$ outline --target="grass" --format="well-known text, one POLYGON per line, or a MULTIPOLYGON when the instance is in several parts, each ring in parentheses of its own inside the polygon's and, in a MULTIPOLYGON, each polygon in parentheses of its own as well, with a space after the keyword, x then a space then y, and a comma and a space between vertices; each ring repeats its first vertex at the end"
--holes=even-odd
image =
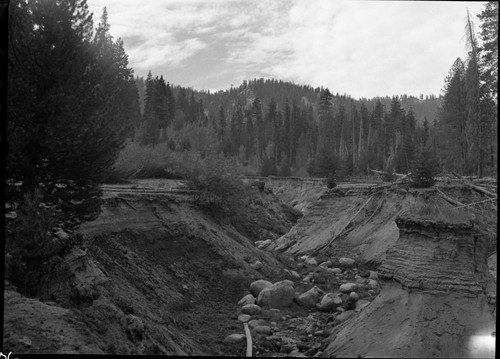
POLYGON ((404 217, 412 218, 422 220, 430 220, 436 222, 440 222, 452 224, 467 223, 475 217, 463 209, 456 209, 451 205, 437 198, 426 197, 428 198, 408 196, 406 200, 407 203, 405 205, 406 209, 403 214, 404 217))

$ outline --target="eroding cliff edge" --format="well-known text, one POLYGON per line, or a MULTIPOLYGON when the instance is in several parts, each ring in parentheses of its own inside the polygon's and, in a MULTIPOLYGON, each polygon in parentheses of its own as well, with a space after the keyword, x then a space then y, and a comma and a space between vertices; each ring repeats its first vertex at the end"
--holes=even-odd
POLYGON ((326 356, 351 357, 361 356, 366 357, 494 357, 494 346, 491 335, 495 328, 496 306, 486 288, 493 279, 488 271, 487 256, 487 238, 480 236, 474 227, 474 216, 468 212, 455 209, 435 201, 424 201, 417 198, 409 208, 415 209, 401 214, 396 220, 400 235, 396 243, 387 251, 385 260, 379 268, 379 273, 384 280, 382 292, 365 311, 358 316, 334 329, 329 338, 330 344, 325 352, 326 356))
POLYGON ((464 223, 448 223, 431 220, 413 219, 408 216, 402 216, 395 219, 401 235, 395 245, 388 250, 386 260, 379 268, 380 273, 385 277, 394 279, 406 287, 426 290, 447 291, 462 291, 476 294, 484 291, 485 277, 487 266, 487 244, 484 237, 478 236, 471 220, 464 223))

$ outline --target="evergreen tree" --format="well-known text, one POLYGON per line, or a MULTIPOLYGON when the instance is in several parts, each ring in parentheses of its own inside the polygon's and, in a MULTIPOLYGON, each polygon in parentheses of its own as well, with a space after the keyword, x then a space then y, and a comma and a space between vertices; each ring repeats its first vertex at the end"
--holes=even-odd
POLYGON ((219 109, 218 124, 217 139, 221 142, 223 142, 226 137, 226 123, 225 112, 223 106, 221 105, 219 109))
POLYGON ((333 109, 332 100, 333 96, 328 89, 322 91, 319 101, 318 110, 318 140, 317 145, 322 151, 323 147, 334 148, 333 138, 334 139, 332 131, 333 117, 333 109))
POLYGON ((300 109, 295 101, 294 101, 292 105, 292 109, 290 127, 290 163, 294 166, 296 162, 296 158, 298 142, 300 134, 301 124, 301 113, 300 109))
POLYGON ((449 170, 465 173, 465 166, 467 153, 466 122, 467 118, 466 105, 465 80, 465 66, 459 57, 454 63, 446 79, 444 100, 442 110, 440 114, 440 139, 438 146, 439 156, 443 162, 444 167, 449 170))
POLYGON ((271 141, 273 145, 273 158, 276 164, 277 155, 278 153, 279 131, 279 124, 277 120, 278 115, 277 114, 277 105, 274 99, 275 98, 271 98, 266 115, 266 123, 270 123, 272 127, 271 128, 272 133, 271 136, 271 141))
POLYGON ((259 158, 262 158, 266 147, 265 138, 264 128, 264 124, 262 112, 262 104, 260 98, 255 98, 252 104, 252 115, 253 121, 256 126, 256 136, 257 154, 259 158))
POLYGON ((231 121, 231 126, 230 130, 233 152, 235 154, 237 154, 238 150, 243 143, 242 138, 243 140, 243 113, 242 106, 239 104, 236 105, 236 110, 233 115, 231 121))
POLYGON ((481 59, 483 70, 482 79, 486 87, 487 87, 486 92, 490 92, 495 100, 497 99, 498 83, 498 28, 499 6, 499 1, 490 1, 485 5, 485 9, 477 16, 481 21, 481 32, 480 34, 483 44, 482 48, 480 50, 481 54, 481 59))
POLYGON ((430 187, 434 185, 436 181, 435 176, 439 175, 439 167, 438 160, 431 152, 427 151, 423 151, 417 155, 416 160, 412 164, 412 171, 411 171, 409 184, 411 187, 422 188, 430 187))
POLYGON ((153 78, 150 70, 146 80, 145 103, 144 113, 142 121, 141 137, 141 143, 145 145, 155 145, 159 142, 160 128, 160 119, 157 106, 159 97, 157 84, 158 80, 153 78))
POLYGON ((76 223, 73 219, 91 219, 98 214, 100 206, 100 185, 107 177, 118 152, 133 126, 132 120, 127 113, 127 103, 135 94, 129 87, 133 78, 121 41, 114 42, 108 32, 107 15, 104 11, 95 38, 93 32, 92 18, 85 0, 51 1, 33 0, 28 2, 20 2, 10 7, 9 17, 8 128, 9 153, 7 159, 7 177, 23 182, 22 193, 33 194, 37 189, 43 192, 44 202, 59 210, 58 215, 66 219, 66 224, 76 223))
POLYGON ((282 152, 287 156, 291 155, 290 154, 290 134, 291 114, 291 110, 288 101, 288 99, 286 99, 284 111, 283 125, 281 138, 282 152))
POLYGON ((249 159, 251 155, 255 154, 255 146, 254 148, 255 141, 254 126, 252 118, 252 112, 250 111, 246 111, 245 115, 246 123, 246 132, 245 134, 246 138, 246 142, 245 146, 246 150, 246 157, 247 161, 249 159))

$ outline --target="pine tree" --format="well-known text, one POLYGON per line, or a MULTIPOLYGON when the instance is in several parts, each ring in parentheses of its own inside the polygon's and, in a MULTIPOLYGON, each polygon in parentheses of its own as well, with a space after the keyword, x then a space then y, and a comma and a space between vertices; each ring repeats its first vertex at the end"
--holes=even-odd
POLYGON ((467 151, 466 124, 467 115, 466 110, 465 75, 465 65, 459 57, 454 63, 445 81, 444 98, 442 109, 440 115, 440 140, 438 144, 439 157, 442 159, 444 168, 465 174, 465 167, 467 151))
POLYGON ((157 106, 159 97, 157 84, 158 80, 153 78, 150 70, 146 80, 145 105, 142 123, 141 143, 145 145, 155 145, 159 142, 160 128, 160 119, 157 106))
POLYGON ((243 143, 242 138, 243 140, 243 113, 242 106, 239 104, 236 105, 236 110, 233 115, 231 121, 230 133, 231 137, 233 152, 235 154, 237 154, 238 150, 243 143))
POLYGON ((226 136, 226 123, 225 112, 223 106, 221 105, 219 109, 218 124, 217 138, 221 143, 225 140, 226 136))
POLYGON ((281 142, 282 146, 282 151, 286 156, 290 156, 290 134, 291 114, 291 110, 288 102, 288 98, 287 98, 285 103, 284 112, 283 124, 282 133, 282 138, 281 142))
POLYGON ((485 5, 485 9, 477 16, 481 21, 481 34, 480 34, 483 44, 482 48, 480 50, 481 54, 481 59, 483 70, 482 79, 487 87, 486 92, 490 92, 495 100, 497 100, 498 84, 498 28, 499 6, 499 1, 490 1, 485 5))
POLYGON ((412 164, 412 172, 411 170, 409 185, 416 188, 423 188, 430 187, 434 185, 436 181, 435 177, 439 174, 440 169, 439 167, 438 160, 431 152, 427 151, 423 151, 417 155, 416 160, 412 164))

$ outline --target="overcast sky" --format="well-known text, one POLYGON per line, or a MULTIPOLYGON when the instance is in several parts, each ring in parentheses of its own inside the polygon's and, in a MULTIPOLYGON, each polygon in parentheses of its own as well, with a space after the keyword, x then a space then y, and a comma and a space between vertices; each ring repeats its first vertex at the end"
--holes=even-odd
POLYGON ((307 85, 328 87, 333 93, 346 93, 355 98, 403 94, 440 94, 444 80, 455 59, 466 57, 465 35, 466 8, 470 11, 478 33, 479 21, 476 15, 484 9, 485 2, 419 1, 263 0, 87 0, 96 25, 106 5, 112 36, 123 39, 129 62, 136 75, 145 77, 150 69, 154 77, 162 74, 167 82, 199 89, 221 90, 240 85, 244 79, 273 78, 307 85))

